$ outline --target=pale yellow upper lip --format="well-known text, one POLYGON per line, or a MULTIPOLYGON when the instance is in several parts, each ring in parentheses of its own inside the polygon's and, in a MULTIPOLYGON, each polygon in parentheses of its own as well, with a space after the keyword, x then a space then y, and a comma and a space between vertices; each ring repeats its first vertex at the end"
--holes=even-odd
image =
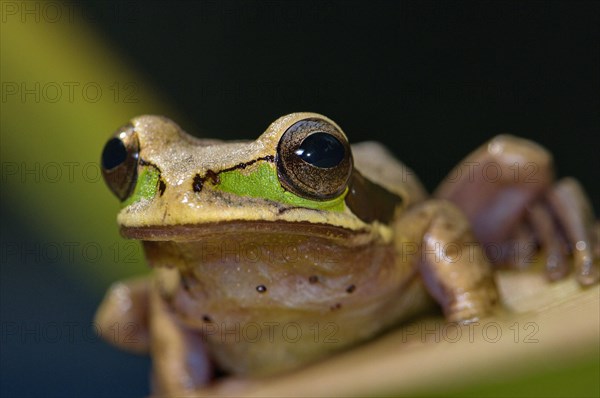
POLYGON ((121 234, 127 238, 151 241, 198 241, 222 235, 224 237, 233 235, 250 234, 274 234, 317 237, 325 238, 342 242, 352 242, 356 243, 356 239, 364 240, 371 234, 366 230, 353 230, 341 227, 324 224, 318 224, 306 222, 266 221, 225 221, 196 224, 186 224, 174 226, 163 226, 121 227, 121 234))

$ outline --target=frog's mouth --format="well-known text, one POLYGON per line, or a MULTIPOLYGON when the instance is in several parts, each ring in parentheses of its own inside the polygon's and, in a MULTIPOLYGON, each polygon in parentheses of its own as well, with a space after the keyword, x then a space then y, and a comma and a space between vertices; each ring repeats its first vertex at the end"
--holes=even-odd
POLYGON ((376 233, 371 229, 354 230, 331 225, 306 222, 234 221, 225 221, 196 224, 185 224, 173 226, 165 226, 121 227, 121 234, 127 238, 145 241, 165 241, 184 242, 233 239, 237 236, 247 236, 254 235, 258 241, 265 236, 289 236, 327 239, 343 245, 357 245, 371 243, 375 240, 381 239, 381 235, 376 233))

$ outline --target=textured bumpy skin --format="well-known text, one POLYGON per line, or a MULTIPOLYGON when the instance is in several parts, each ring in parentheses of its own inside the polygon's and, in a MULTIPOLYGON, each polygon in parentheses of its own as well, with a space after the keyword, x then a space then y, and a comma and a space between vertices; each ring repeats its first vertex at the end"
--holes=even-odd
POLYGON ((155 392, 170 395, 191 393, 210 382, 215 370, 233 375, 262 376, 293 369, 364 341, 437 302, 449 321, 470 322, 490 314, 497 299, 491 268, 485 255, 485 244, 504 244, 518 238, 536 240, 553 250, 548 273, 554 279, 568 274, 559 262, 570 256, 556 245, 576 247, 576 271, 583 285, 597 282, 597 273, 598 228, 582 190, 571 180, 552 186, 551 157, 538 145, 506 135, 496 138, 465 160, 483 165, 494 163, 507 173, 516 161, 522 168, 532 161, 540 168, 537 182, 505 178, 495 184, 485 179, 461 180, 451 173, 436 194, 437 199, 430 199, 412 172, 376 142, 352 145, 354 168, 345 191, 330 203, 296 197, 281 186, 277 147, 282 135, 295 123, 310 118, 328 124, 345 141, 345 136, 334 122, 319 114, 297 113, 278 118, 256 141, 230 143, 192 138, 167 118, 146 115, 131 120, 138 163, 136 188, 117 217, 124 237, 142 240, 148 263, 156 270, 151 280, 118 283, 110 290, 95 319, 101 329, 120 321, 135 325, 135 342, 122 340, 112 342, 135 352, 150 351, 153 357, 155 392))

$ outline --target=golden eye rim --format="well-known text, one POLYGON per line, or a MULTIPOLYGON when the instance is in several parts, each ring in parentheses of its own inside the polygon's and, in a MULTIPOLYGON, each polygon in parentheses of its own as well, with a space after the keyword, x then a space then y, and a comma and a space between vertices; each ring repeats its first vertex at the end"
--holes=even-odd
POLYGON ((310 117, 296 121, 285 130, 278 142, 276 161, 279 180, 283 188, 303 198, 321 201, 330 200, 340 196, 346 190, 353 170, 353 159, 350 145, 346 136, 340 128, 327 120, 316 117, 310 117), (295 152, 308 137, 317 133, 323 133, 331 135, 341 144, 344 150, 344 157, 338 165, 328 168, 321 168, 305 161, 295 152))
POLYGON ((120 201, 124 201, 133 193, 137 179, 140 147, 138 137, 133 124, 129 123, 116 130, 103 147, 103 152, 100 163, 103 177, 107 186, 120 201), (126 150, 126 157, 121 163, 109 169, 105 168, 104 161, 104 152, 110 142, 115 139, 119 139, 126 150))

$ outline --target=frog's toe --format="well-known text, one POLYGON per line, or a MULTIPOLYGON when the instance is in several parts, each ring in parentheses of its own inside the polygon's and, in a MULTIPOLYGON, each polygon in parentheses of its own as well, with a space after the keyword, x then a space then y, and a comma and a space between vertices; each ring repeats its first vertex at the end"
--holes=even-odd
POLYGON ((591 205, 581 185, 574 178, 564 178, 555 184, 547 195, 547 200, 559 224, 559 228, 564 234, 567 246, 573 257, 573 265, 577 279, 581 285, 587 286, 597 283, 600 278, 598 248, 598 223, 595 219, 591 205))
POLYGON ((149 283, 148 278, 144 277, 126 281, 118 282, 111 286, 97 312, 95 316, 94 323, 97 333, 107 341, 123 349, 137 353, 147 353, 149 348, 149 339, 147 321, 147 308, 149 283))
POLYGON ((545 261, 546 276, 552 281, 557 281, 567 276, 571 270, 566 251, 567 244, 563 235, 557 229, 552 215, 548 206, 541 203, 536 203, 529 208, 528 217, 529 221, 539 244, 546 256, 545 261))

